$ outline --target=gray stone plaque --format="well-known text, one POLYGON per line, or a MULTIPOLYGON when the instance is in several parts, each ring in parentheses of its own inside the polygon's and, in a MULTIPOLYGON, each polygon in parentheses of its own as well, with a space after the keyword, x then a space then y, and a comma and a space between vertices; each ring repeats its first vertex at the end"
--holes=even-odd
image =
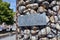
POLYGON ((18 26, 27 26, 40 25, 46 25, 47 23, 46 18, 46 14, 44 13, 42 14, 33 14, 21 16, 18 17, 18 26))

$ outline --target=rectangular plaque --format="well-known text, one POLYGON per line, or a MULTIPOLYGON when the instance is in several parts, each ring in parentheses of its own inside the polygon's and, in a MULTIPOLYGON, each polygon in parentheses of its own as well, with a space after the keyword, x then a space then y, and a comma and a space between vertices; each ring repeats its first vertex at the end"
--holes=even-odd
POLYGON ((46 18, 46 14, 44 13, 42 14, 33 14, 21 16, 18 17, 18 26, 27 26, 40 25, 46 25, 47 23, 46 18))

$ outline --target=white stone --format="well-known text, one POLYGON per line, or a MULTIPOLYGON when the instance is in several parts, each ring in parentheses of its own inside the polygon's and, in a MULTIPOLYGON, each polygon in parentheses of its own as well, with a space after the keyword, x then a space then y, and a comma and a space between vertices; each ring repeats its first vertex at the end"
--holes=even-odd
POLYGON ((37 0, 27 0, 24 2, 29 3, 33 3, 37 0))
POLYGON ((56 25, 56 29, 60 30, 60 26, 57 22, 56 25))
POLYGON ((60 15, 60 10, 59 8, 58 15, 60 15))
POLYGON ((46 22, 48 23, 49 22, 49 18, 46 16, 46 22))
POLYGON ((24 35, 24 39, 28 39, 29 35, 24 35))
POLYGON ((51 22, 56 22, 54 20, 54 16, 51 16, 50 19, 51 22))
POLYGON ((52 38, 56 36, 51 32, 47 35, 48 38, 52 38))
POLYGON ((58 21, 58 22, 60 26, 60 21, 58 21))
POLYGON ((49 31, 50 33, 51 31, 50 27, 46 27, 46 31, 48 35, 49 31))
POLYGON ((48 9, 48 11, 50 14, 52 10, 50 9, 48 9))
POLYGON ((38 36, 37 35, 33 36, 31 34, 30 39, 33 40, 38 40, 38 36))
POLYGON ((27 13, 29 11, 27 9, 23 11, 23 13, 27 13))
POLYGON ((60 21, 60 14, 58 14, 58 21, 60 21))
POLYGON ((56 34, 56 30, 55 29, 51 29, 52 33, 53 31, 55 35, 56 34))
POLYGON ((54 28, 57 26, 53 23, 51 23, 51 27, 54 28))
POLYGON ((60 5, 60 1, 57 1, 57 5, 60 5))
POLYGON ((25 7, 29 8, 34 9, 38 8, 38 4, 36 3, 32 3, 34 4, 29 4, 25 7))
POLYGON ((40 40, 48 40, 48 38, 46 37, 42 38, 38 39, 40 40))
POLYGON ((48 1, 44 1, 43 4, 49 4, 49 2, 48 1))
POLYGON ((19 6, 19 11, 21 11, 21 12, 27 8, 24 6, 19 6))
POLYGON ((51 3, 52 5, 56 4, 56 1, 52 1, 51 3))
POLYGON ((51 31, 49 27, 45 27, 47 28, 41 29, 41 32, 40 30, 38 34, 39 36, 44 35, 42 36, 46 35, 51 31))
POLYGON ((30 34, 30 30, 29 29, 25 29, 27 30, 24 30, 24 34, 28 34, 29 35, 30 34))
POLYGON ((54 16, 55 22, 58 22, 58 17, 56 16, 54 16))
POLYGON ((50 40, 57 40, 57 38, 55 37, 50 40))
POLYGON ((57 5, 56 1, 52 1, 50 5, 48 6, 50 7, 54 6, 56 3, 57 5))
POLYGON ((54 12, 53 11, 54 15, 58 14, 55 12, 54 12))
POLYGON ((54 6, 53 9, 54 11, 58 11, 59 10, 59 6, 57 5, 58 6, 54 6))
POLYGON ((28 10, 24 10, 23 13, 27 14, 30 15, 28 14, 33 14, 37 13, 35 10, 31 9, 26 9, 28 10))
POLYGON ((35 10, 31 9, 30 13, 33 14, 33 13, 37 13, 35 10))
POLYGON ((32 35, 33 34, 36 34, 37 32, 37 30, 33 31, 35 30, 31 30, 32 35))
POLYGON ((30 35, 30 30, 29 29, 25 29, 24 32, 24 39, 27 39, 30 35))
POLYGON ((40 6, 37 10, 38 13, 46 11, 46 9, 44 7, 40 6))
POLYGON ((45 1, 43 0, 37 0, 38 3, 45 1))
POLYGON ((22 0, 20 0, 19 3, 19 5, 25 5, 25 2, 22 0))

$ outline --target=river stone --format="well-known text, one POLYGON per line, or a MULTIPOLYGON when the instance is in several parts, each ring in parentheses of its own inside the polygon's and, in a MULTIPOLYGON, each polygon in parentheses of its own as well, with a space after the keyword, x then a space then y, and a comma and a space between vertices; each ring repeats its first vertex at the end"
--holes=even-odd
POLYGON ((50 32, 50 28, 49 27, 45 27, 47 28, 41 29, 41 32, 40 30, 38 34, 39 36, 43 35, 43 36, 48 34, 50 32))
POLYGON ((57 1, 57 5, 60 5, 60 1, 57 1))
POLYGON ((25 13, 29 12, 28 11, 28 9, 26 9, 22 12, 25 13))
POLYGON ((56 1, 52 1, 50 5, 51 7, 55 5, 56 3, 56 1))
POLYGON ((57 26, 53 23, 51 23, 51 27, 54 28, 57 26))
MULTIPOLYGON (((49 21, 49 19, 47 15, 46 17, 46 22, 48 23, 49 21)), ((48 25, 48 24, 47 24, 47 25, 48 25)))
POLYGON ((25 33, 24 38, 25 40, 29 38, 29 35, 26 35, 25 33))
POLYGON ((55 16, 57 13, 57 12, 53 12, 55 16))
POLYGON ((46 35, 47 33, 46 34, 46 29, 45 28, 41 30, 41 35, 46 35))
POLYGON ((19 3, 19 5, 25 5, 25 2, 22 0, 20 0, 19 3))
POLYGON ((60 40, 60 36, 58 36, 58 40, 60 40))
POLYGON ((56 36, 58 36, 58 40, 60 40, 60 31, 58 31, 58 35, 56 36))
POLYGON ((49 9, 49 2, 47 1, 45 1, 41 4, 47 9, 49 9), (48 6, 47 7, 47 5, 48 5, 48 6))
POLYGON ((34 9, 38 8, 38 4, 36 3, 32 3, 34 4, 29 4, 25 6, 28 8, 34 9))
POLYGON ((58 12, 58 15, 60 15, 60 9, 58 12))
POLYGON ((29 3, 33 3, 37 0, 27 0, 24 2, 29 3))
POLYGON ((18 39, 20 40, 24 40, 24 38, 20 38, 22 39, 18 39))
POLYGON ((42 38, 38 39, 40 40, 48 40, 48 38, 46 37, 42 38))
POLYGON ((31 3, 29 2, 31 1, 26 1, 25 3, 26 5, 31 3))
POLYGON ((56 4, 56 1, 52 1, 51 3, 52 5, 56 4))
POLYGON ((54 15, 54 11, 50 11, 50 15, 54 15))
POLYGON ((56 16, 54 16, 55 22, 58 22, 58 17, 56 16))
POLYGON ((51 29, 51 31, 55 34, 56 34, 56 30, 55 29, 51 29))
POLYGON ((46 30, 47 34, 51 31, 50 27, 46 27, 46 30))
POLYGON ((51 22, 56 22, 54 20, 54 16, 51 16, 50 19, 51 22))
POLYGON ((24 10, 23 13, 28 14, 33 14, 37 13, 35 10, 31 9, 26 9, 28 10, 24 10))
POLYGON ((32 3, 30 1, 32 0, 26 0, 25 3, 26 5, 32 3))
POLYGON ((24 32, 24 34, 28 34, 29 35, 30 34, 30 30, 29 29, 25 29, 24 32))
POLYGON ((48 13, 51 13, 52 10, 50 9, 48 9, 48 13))
POLYGON ((35 30, 31 30, 31 34, 33 35, 39 32, 37 31, 39 30, 33 31, 35 30))
POLYGON ((59 10, 59 6, 57 5, 53 7, 54 12, 55 11, 58 11, 59 10))
POLYGON ((30 12, 31 14, 36 13, 37 13, 35 10, 31 9, 30 12))
POLYGON ((60 30, 60 26, 57 22, 56 25, 56 29, 60 30))
POLYGON ((46 7, 49 7, 49 3, 48 1, 44 1, 42 4, 46 6, 46 7), (47 5, 48 5, 48 6, 47 6, 47 5))
POLYGON ((59 33, 56 35, 60 37, 60 31, 56 31, 59 33))
POLYGON ((45 0, 37 0, 37 3, 43 2, 45 0))
POLYGON ((57 40, 55 36, 54 38, 50 39, 53 40, 57 40))
POLYGON ((49 39, 56 37, 55 36, 51 31, 47 36, 49 39))
POLYGON ((29 29, 25 29, 24 32, 24 39, 28 39, 30 35, 30 30, 29 29))
POLYGON ((30 11, 32 9, 27 9, 22 12, 25 14, 30 15, 31 14, 30 11))
POLYGON ((29 11, 24 14, 29 15, 30 15, 30 12, 29 11))
POLYGON ((47 15, 49 16, 53 14, 54 12, 50 9, 48 9, 48 11, 47 15))
POLYGON ((29 8, 28 11, 31 13, 29 14, 38 13, 34 10, 29 8))
POLYGON ((50 9, 48 9, 48 15, 53 15, 54 12, 50 9))
POLYGON ((47 11, 46 10, 44 7, 40 6, 37 10, 38 13, 43 12, 47 11))
POLYGON ((26 7, 24 6, 19 6, 19 11, 22 11, 26 9, 26 7))
POLYGON ((60 21, 58 21, 58 22, 60 26, 60 21))
POLYGON ((58 14, 58 21, 60 21, 60 14, 58 14))
POLYGON ((33 40, 38 40, 38 35, 32 36, 31 34, 30 39, 33 40))

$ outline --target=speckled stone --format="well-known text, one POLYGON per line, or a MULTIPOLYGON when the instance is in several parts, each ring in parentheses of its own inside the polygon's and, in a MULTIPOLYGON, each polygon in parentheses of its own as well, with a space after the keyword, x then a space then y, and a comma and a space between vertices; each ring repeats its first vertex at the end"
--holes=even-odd
POLYGON ((38 8, 38 4, 36 3, 32 3, 34 4, 29 4, 25 6, 28 8, 34 9, 38 8))
POLYGON ((48 40, 48 38, 46 37, 42 38, 38 39, 40 40, 48 40))
POLYGON ((38 35, 41 36, 41 35, 45 36, 46 35, 51 31, 49 27, 45 27, 47 28, 41 29, 41 31, 39 31, 38 35))

